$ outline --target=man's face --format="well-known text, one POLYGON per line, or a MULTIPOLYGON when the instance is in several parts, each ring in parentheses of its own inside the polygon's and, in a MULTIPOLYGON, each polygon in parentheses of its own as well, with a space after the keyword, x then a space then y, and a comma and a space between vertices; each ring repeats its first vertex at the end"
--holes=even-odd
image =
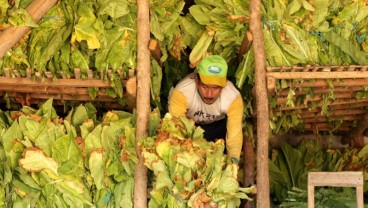
POLYGON ((217 100, 221 93, 223 88, 221 86, 213 85, 207 85, 201 82, 200 78, 196 76, 195 80, 197 87, 197 89, 204 103, 205 102, 207 104, 211 104, 215 102, 217 100))

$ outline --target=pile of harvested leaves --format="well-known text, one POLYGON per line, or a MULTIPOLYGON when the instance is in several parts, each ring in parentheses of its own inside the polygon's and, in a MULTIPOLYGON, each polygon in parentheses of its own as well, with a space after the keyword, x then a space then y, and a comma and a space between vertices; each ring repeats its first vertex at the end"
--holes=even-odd
POLYGON ((133 207, 132 199, 134 183, 134 166, 137 160, 134 144, 135 138, 134 120, 131 114, 121 111, 108 111, 100 121, 96 116, 96 110, 91 104, 81 105, 70 111, 66 118, 59 118, 52 106, 52 99, 50 99, 37 110, 26 106, 20 111, 14 111, 0 112, 0 133, 1 137, 0 148, 0 207, 7 207, 125 207, 133 207))
POLYGON ((153 188, 151 192, 151 198, 149 202, 149 207, 169 207, 202 207, 204 202, 224 208, 239 207, 241 199, 253 200, 246 195, 253 191, 256 187, 244 188, 240 187, 237 178, 238 170, 238 166, 232 162, 224 153, 224 143, 222 139, 215 142, 208 142, 203 137, 203 130, 195 126, 194 121, 183 117, 173 117, 167 113, 159 125, 156 136, 146 138, 142 141, 143 155, 145 160, 145 164, 154 174, 153 188))

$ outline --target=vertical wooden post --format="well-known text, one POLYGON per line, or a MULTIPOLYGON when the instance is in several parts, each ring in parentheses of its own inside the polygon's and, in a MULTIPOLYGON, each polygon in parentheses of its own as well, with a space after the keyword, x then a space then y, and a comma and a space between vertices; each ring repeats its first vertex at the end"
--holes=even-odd
POLYGON ((257 108, 256 112, 257 116, 257 172, 256 180, 257 188, 257 207, 262 208, 270 207, 269 173, 268 145, 269 139, 269 116, 268 99, 266 81, 265 55, 265 51, 260 9, 261 7, 261 0, 250 0, 250 28, 253 38, 253 44, 255 56, 255 78, 256 104, 257 108))
MULTIPOLYGON (((30 26, 22 26, 20 27, 10 26, 0 33, 0 60, 8 50, 16 43, 21 39, 24 34, 28 32, 31 28, 30 26)), ((47 11, 55 5, 58 0, 34 0, 26 9, 35 21, 38 22, 47 11)))
POLYGON ((140 162, 135 166, 134 179, 134 208, 143 208, 147 207, 147 169, 144 164, 144 162, 138 142, 148 134, 148 125, 150 109, 150 55, 149 46, 150 34, 149 11, 149 0, 137 0, 138 9, 137 24, 138 24, 137 37, 138 46, 137 61, 137 120, 136 135, 136 151, 140 162))

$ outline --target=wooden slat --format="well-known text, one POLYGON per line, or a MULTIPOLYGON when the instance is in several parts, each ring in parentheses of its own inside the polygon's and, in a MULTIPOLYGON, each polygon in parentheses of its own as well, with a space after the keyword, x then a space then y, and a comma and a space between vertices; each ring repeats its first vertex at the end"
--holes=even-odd
MULTIPOLYGON (((313 131, 317 129, 320 131, 326 131, 331 130, 336 127, 328 123, 316 123, 314 124, 310 123, 306 123, 305 126, 305 130, 309 130, 313 131)), ((350 123, 344 123, 340 125, 337 129, 337 130, 342 131, 346 131, 350 130, 352 123, 351 125, 351 121, 350 123)))
POLYGON ((268 73, 273 72, 288 72, 292 71, 297 72, 329 72, 333 73, 335 72, 354 71, 367 71, 367 69, 368 65, 332 65, 328 66, 316 65, 296 66, 292 65, 294 66, 288 66, 270 67, 266 67, 266 70, 268 73))
POLYGON ((86 80, 78 79, 59 79, 55 81, 54 81, 50 79, 46 79, 43 81, 35 81, 29 78, 18 78, 0 77, 0 83, 3 85, 14 85, 14 83, 17 83, 17 85, 30 86, 51 86, 72 87, 111 87, 111 83, 102 80, 96 79, 90 79, 86 80))
MULTIPOLYGON (((364 90, 364 86, 355 86, 353 87, 335 87, 332 89, 328 88, 330 87, 312 88, 311 90, 315 95, 319 94, 323 94, 328 93, 331 91, 335 92, 333 93, 346 92, 353 92, 362 91, 364 90)), ((294 91, 296 96, 308 94, 310 93, 308 92, 310 88, 295 88, 294 91)), ((277 96, 281 97, 283 96, 287 96, 289 92, 289 90, 291 89, 287 88, 277 92, 277 96)))
POLYGON ((307 118, 303 118, 303 121, 306 123, 316 123, 332 121, 338 121, 342 119, 342 120, 347 121, 361 120, 363 119, 363 115, 349 115, 345 116, 339 116, 325 117, 307 118))
POLYGON ((368 72, 364 71, 353 71, 349 72, 340 72, 336 73, 326 72, 309 72, 311 73, 305 72, 271 72, 267 73, 268 78, 269 77, 273 77, 277 79, 335 79, 356 78, 368 78, 368 72))
MULTIPOLYGON (((32 99, 45 99, 45 100, 49 99, 53 97, 56 100, 67 100, 74 101, 72 100, 79 101, 101 101, 116 102, 116 98, 113 98, 106 95, 101 95, 97 97, 94 100, 91 96, 87 95, 82 95, 74 94, 76 95, 64 94, 47 94, 29 93, 11 92, 7 92, 10 97, 26 97, 32 99)), ((1 92, 0 95, 3 95, 3 92, 1 92)))
POLYGON ((331 81, 319 79, 311 81, 306 80, 303 82, 298 82, 292 85, 295 87, 328 87, 331 85, 335 87, 342 86, 368 86, 368 79, 357 78, 353 78, 349 79, 350 78, 344 78, 346 79, 335 80, 331 80, 331 81))
MULTIPOLYGON (((341 99, 334 102, 329 101, 328 103, 329 107, 340 106, 344 106, 349 105, 353 107, 357 105, 366 105, 368 108, 368 99, 341 99)), ((307 109, 311 107, 307 105, 298 105, 300 106, 292 107, 280 107, 279 111, 285 111, 298 110, 307 109)), ((322 103, 318 103, 316 107, 320 107, 324 104, 322 103)))
MULTIPOLYGON (((349 98, 353 100, 358 100, 355 97, 356 92, 342 92, 338 93, 335 93, 334 95, 335 99, 344 99, 349 98)), ((317 101, 322 101, 323 99, 324 98, 320 95, 315 95, 314 97, 310 98, 306 98, 304 102, 304 103, 308 102, 317 101)), ((281 97, 276 99, 276 104, 283 105, 281 104, 286 104, 288 100, 287 98, 281 97)), ((296 98, 294 98, 293 101, 296 102, 296 98)))
POLYGON ((319 112, 304 112, 299 114, 300 118, 304 119, 305 118, 325 117, 328 116, 328 117, 333 116, 340 116, 365 114, 367 111, 368 110, 360 109, 343 109, 339 110, 333 110, 328 111, 328 115, 323 115, 319 112))

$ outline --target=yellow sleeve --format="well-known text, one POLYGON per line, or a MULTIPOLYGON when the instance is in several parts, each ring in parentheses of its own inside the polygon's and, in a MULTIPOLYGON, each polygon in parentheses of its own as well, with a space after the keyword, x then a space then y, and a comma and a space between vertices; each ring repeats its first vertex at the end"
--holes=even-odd
POLYGON ((230 106, 227 112, 227 130, 226 143, 227 153, 231 158, 235 158, 239 160, 242 148, 243 140, 243 131, 242 127, 243 121, 243 101, 241 95, 238 95, 237 97, 230 106))
POLYGON ((187 109, 188 104, 186 98, 183 93, 182 93, 176 89, 173 89, 173 90, 170 97, 168 103, 169 101, 168 109, 169 113, 173 116, 185 116, 187 109))

